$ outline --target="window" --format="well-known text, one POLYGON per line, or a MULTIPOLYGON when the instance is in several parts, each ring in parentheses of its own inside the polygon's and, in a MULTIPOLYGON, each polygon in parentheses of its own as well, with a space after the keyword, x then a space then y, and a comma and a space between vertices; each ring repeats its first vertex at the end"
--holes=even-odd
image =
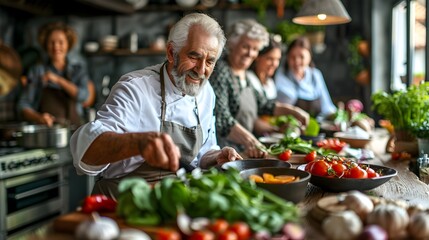
POLYGON ((410 32, 407 31, 407 1, 400 1, 393 9, 392 18, 392 69, 391 90, 397 90, 404 89, 407 85, 407 72, 410 68, 412 78, 411 79, 410 84, 418 84, 425 79, 426 71, 426 55, 426 8, 424 0, 420 0, 416 1, 409 1, 410 5, 410 32), (407 52, 408 47, 407 36, 410 38, 410 61, 408 61, 407 52))

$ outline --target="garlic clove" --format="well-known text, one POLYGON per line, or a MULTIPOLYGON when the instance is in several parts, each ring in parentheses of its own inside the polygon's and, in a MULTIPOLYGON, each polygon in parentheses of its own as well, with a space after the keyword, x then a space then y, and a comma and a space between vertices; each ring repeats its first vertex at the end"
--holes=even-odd
POLYGON ((151 240, 150 236, 142 231, 141 231, 137 229, 122 229, 119 236, 118 240, 151 240))
POLYGON ((95 211, 92 215, 92 219, 83 222, 79 224, 76 230, 75 235, 77 239, 84 240, 111 240, 116 239, 119 235, 120 231, 118 226, 116 222, 112 219, 107 217, 100 216, 95 211))

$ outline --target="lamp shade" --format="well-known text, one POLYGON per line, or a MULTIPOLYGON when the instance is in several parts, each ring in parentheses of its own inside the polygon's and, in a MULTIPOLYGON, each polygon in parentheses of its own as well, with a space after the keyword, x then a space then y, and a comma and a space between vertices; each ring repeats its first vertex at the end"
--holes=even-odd
POLYGON ((331 25, 349 23, 351 19, 348 13, 343 5, 340 0, 306 0, 300 10, 297 14, 292 20, 295 24, 310 25, 331 25))

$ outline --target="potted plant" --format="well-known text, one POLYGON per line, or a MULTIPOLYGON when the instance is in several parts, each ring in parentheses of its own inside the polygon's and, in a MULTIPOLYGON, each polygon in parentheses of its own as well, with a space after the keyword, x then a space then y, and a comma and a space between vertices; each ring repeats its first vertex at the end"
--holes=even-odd
POLYGON ((242 0, 243 4, 248 6, 256 10, 260 21, 265 21, 266 13, 267 8, 271 6, 275 6, 277 11, 277 17, 279 18, 283 18, 284 16, 284 8, 291 8, 296 11, 302 4, 304 0, 242 0))
POLYGON ((287 45, 294 39, 306 33, 306 28, 305 26, 296 24, 291 22, 287 20, 283 20, 278 23, 275 28, 273 32, 279 34, 282 38, 284 43, 287 45))
POLYGON ((426 82, 419 85, 413 85, 404 90, 397 91, 392 93, 381 91, 374 93, 371 98, 373 104, 371 108, 386 119, 390 121, 394 128, 395 136, 398 141, 411 142, 415 141, 418 136, 424 136, 425 132, 429 132, 428 128, 429 110, 429 82, 426 82))
POLYGON ((417 138, 419 154, 423 155, 425 153, 429 154, 429 119, 426 119, 422 122, 413 124, 412 128, 412 132, 416 137, 417 138))

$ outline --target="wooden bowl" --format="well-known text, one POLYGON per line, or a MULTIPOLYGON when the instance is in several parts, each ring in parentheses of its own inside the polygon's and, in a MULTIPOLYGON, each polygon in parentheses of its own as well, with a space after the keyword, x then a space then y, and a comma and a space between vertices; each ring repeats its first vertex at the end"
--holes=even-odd
POLYGON ((335 134, 334 132, 334 137, 338 138, 341 141, 343 141, 347 143, 352 148, 365 148, 367 145, 371 140, 371 138, 365 138, 353 137, 349 135, 347 135, 343 132, 336 132, 335 134))

